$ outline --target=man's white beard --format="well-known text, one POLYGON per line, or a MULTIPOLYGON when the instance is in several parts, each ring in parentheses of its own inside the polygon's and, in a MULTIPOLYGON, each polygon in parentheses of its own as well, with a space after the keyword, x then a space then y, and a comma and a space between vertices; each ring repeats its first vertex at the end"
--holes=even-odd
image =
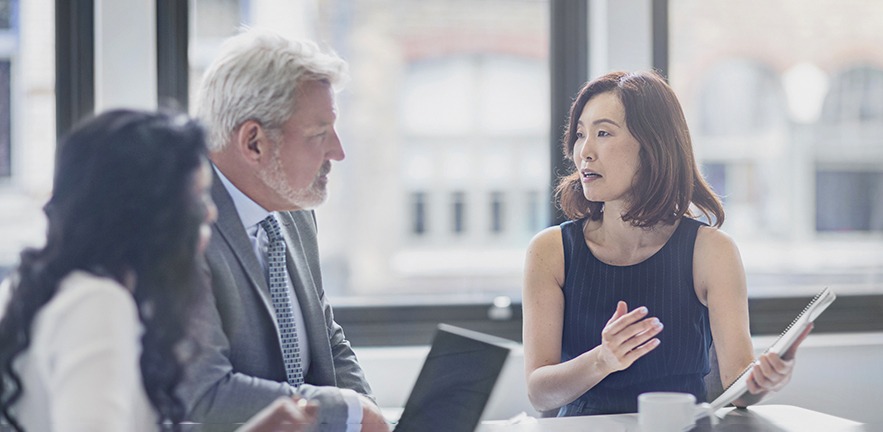
POLYGON ((292 188, 283 169, 281 161, 277 154, 274 154, 272 165, 267 169, 259 171, 259 177, 263 183, 274 191, 294 208, 303 209, 313 209, 326 200, 327 192, 324 186, 317 184, 316 178, 308 187, 296 190, 292 188))

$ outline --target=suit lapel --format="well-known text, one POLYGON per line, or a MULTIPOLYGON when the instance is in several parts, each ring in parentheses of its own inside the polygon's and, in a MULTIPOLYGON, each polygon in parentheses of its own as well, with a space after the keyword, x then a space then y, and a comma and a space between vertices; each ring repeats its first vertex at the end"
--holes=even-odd
POLYGON ((215 171, 213 171, 212 198, 217 208, 218 218, 214 225, 216 230, 227 244, 238 262, 242 267, 256 293, 262 301, 268 314, 275 323, 275 315, 269 295, 269 289, 260 264, 254 254, 252 245, 240 219, 232 199, 215 171))

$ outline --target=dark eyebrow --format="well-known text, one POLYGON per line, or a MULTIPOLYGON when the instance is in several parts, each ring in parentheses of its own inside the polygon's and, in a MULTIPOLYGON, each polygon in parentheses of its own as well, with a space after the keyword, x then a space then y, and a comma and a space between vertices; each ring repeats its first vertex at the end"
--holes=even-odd
POLYGON ((598 125, 604 123, 608 123, 619 128, 621 128, 621 126, 613 120, 605 118, 601 118, 603 119, 599 119, 592 122, 593 125, 598 125))
MULTIPOLYGON (((592 126, 597 125, 605 123, 607 123, 619 128, 623 127, 616 122, 610 119, 606 118, 602 118, 592 122, 592 126)), ((579 126, 584 126, 582 121, 581 120, 577 122, 579 126)))

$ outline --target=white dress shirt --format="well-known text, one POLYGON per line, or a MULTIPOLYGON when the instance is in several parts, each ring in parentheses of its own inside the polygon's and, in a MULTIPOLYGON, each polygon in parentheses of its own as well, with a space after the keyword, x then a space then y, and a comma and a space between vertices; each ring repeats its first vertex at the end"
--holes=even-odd
MULTIPOLYGON (((36 315, 30 331, 32 343, 14 360, 14 367, 21 379, 24 390, 21 397, 13 406, 13 412, 19 422, 29 431, 78 432, 158 431, 157 416, 143 388, 140 367, 141 340, 142 328, 134 299, 128 291, 114 280, 75 270, 62 280, 55 295, 36 315)), ((11 292, 8 278, 0 287, 0 319, 5 313, 11 292)))

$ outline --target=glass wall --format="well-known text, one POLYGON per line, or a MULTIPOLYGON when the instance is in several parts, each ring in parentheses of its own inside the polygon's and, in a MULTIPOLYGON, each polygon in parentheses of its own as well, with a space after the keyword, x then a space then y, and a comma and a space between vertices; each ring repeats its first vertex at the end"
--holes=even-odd
POLYGON ((329 200, 317 209, 325 288, 336 304, 418 302, 487 300, 497 295, 520 296, 521 267, 527 242, 547 221, 549 101, 549 4, 534 0, 482 0, 274 1, 196 0, 191 3, 191 91, 197 89, 200 75, 212 58, 222 38, 235 32, 238 23, 273 29, 294 37, 309 37, 333 49, 349 62, 351 80, 337 98, 340 112, 338 127, 348 158, 332 167, 329 200))
MULTIPOLYGON (((325 283, 336 304, 484 301, 503 294, 518 299, 524 249, 532 235, 548 224, 549 129, 565 119, 549 119, 549 2, 538 0, 302 0, 190 0, 190 90, 195 93, 202 73, 223 41, 241 25, 268 27, 292 37, 309 37, 336 51, 350 63, 352 79, 339 95, 339 129, 348 157, 333 167, 330 199, 318 209, 325 283)), ((669 0, 669 78, 684 105, 704 174, 724 198, 728 217, 724 228, 741 246, 752 296, 807 295, 829 284, 844 293, 880 293, 883 288, 883 49, 883 3, 871 0, 765 1, 669 0)), ((22 247, 41 243, 44 226, 41 210, 51 187, 55 136, 53 0, 0 0, 0 210, 0 272, 12 265, 22 247)))
POLYGON ((723 228, 735 237, 741 248, 752 296, 809 294, 831 284, 843 293, 879 293, 883 288, 883 52, 879 48, 883 42, 883 3, 870 0, 765 1, 757 0, 730 2, 695 0, 670 0, 670 82, 681 97, 706 176, 724 199, 728 218, 723 228))

